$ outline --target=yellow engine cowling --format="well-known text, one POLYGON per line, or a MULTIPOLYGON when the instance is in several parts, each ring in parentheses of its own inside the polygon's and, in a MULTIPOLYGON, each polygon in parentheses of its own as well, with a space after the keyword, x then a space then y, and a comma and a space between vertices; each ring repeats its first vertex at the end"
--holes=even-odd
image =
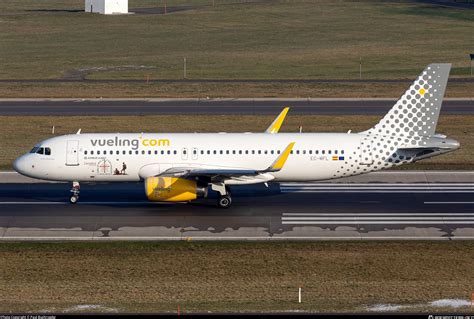
POLYGON ((206 197, 207 188, 198 187, 197 182, 193 180, 171 177, 149 177, 145 179, 145 190, 147 197, 150 201, 163 202, 179 202, 195 200, 199 197, 206 197))

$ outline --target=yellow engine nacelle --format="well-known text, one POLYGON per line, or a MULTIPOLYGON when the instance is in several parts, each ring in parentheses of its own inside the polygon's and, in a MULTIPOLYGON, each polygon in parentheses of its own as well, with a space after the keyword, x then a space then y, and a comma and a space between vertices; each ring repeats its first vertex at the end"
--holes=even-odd
POLYGON ((196 181, 172 177, 149 177, 145 179, 145 190, 147 197, 150 201, 165 202, 178 202, 195 200, 199 197, 205 197, 207 192, 207 188, 199 187, 198 186, 196 181))

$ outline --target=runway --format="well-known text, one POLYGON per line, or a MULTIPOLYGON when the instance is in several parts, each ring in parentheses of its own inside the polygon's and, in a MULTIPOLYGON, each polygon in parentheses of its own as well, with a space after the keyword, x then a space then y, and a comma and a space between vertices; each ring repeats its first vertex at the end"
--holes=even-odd
POLYGON ((451 240, 474 239, 474 183, 396 183, 379 185, 342 183, 334 185, 325 183, 285 184, 270 184, 268 189, 263 185, 232 188, 233 206, 227 210, 214 207, 215 196, 189 204, 183 203, 152 203, 145 200, 142 183, 82 185, 80 202, 75 205, 68 204, 69 185, 60 183, 30 184, 0 184, 0 240, 7 241, 23 240, 27 241, 116 240, 349 240, 451 240))
MULTIPOLYGON (((298 115, 385 115, 397 100, 393 99, 264 99, 177 99, 121 100, 95 99, 91 100, 60 100, 0 100, 0 115, 61 115, 65 116, 80 115, 174 115, 182 114, 189 115, 218 115, 222 114, 257 115, 275 115, 285 106, 291 106, 291 114, 298 115)), ((442 114, 452 114, 465 115, 474 114, 474 99, 445 99, 443 103, 442 114)))

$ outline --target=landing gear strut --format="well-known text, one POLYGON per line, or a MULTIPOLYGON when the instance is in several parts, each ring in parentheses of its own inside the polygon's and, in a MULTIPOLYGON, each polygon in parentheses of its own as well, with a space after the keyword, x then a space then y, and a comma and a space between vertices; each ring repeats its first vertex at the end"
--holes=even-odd
POLYGON ((70 203, 72 204, 76 204, 79 198, 80 190, 80 186, 79 182, 73 182, 72 185, 72 189, 69 191, 72 193, 69 199, 70 203))
POLYGON ((220 184, 212 184, 211 188, 215 191, 219 192, 219 195, 217 203, 218 207, 223 208, 228 208, 231 206, 232 200, 230 192, 228 190, 223 183, 218 183, 220 184))

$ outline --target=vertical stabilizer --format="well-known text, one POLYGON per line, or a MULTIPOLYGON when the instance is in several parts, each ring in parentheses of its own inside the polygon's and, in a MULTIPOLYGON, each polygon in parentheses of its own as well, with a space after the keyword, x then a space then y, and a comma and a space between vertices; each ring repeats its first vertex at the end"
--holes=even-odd
POLYGON ((430 64, 425 69, 417 78, 409 88, 380 122, 372 128, 362 133, 368 134, 390 136, 434 136, 444 95, 449 75, 451 64, 430 64))

